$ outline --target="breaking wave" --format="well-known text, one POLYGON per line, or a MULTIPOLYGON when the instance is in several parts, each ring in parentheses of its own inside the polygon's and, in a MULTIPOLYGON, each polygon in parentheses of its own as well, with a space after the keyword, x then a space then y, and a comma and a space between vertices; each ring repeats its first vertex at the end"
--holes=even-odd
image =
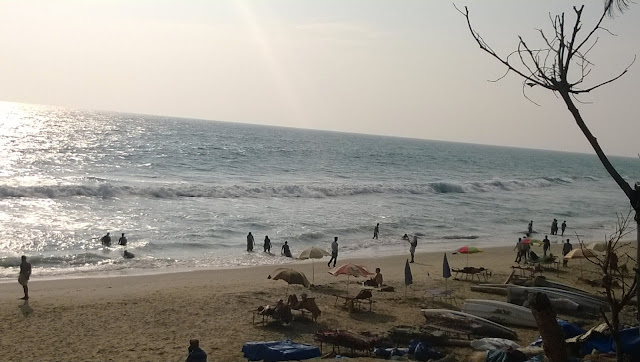
POLYGON ((523 189, 541 188, 569 184, 575 181, 571 178, 560 178, 542 177, 534 179, 493 180, 460 182, 439 181, 420 184, 380 183, 348 183, 322 184, 318 183, 290 184, 228 185, 223 186, 197 185, 130 186, 107 183, 79 185, 74 184, 66 185, 32 186, 0 186, 0 199, 11 198, 48 198, 52 199, 74 197, 88 197, 113 198, 131 196, 162 199, 183 198, 240 198, 247 197, 252 198, 281 197, 324 198, 357 195, 376 194, 418 194, 476 193, 508 191, 515 191, 523 189))

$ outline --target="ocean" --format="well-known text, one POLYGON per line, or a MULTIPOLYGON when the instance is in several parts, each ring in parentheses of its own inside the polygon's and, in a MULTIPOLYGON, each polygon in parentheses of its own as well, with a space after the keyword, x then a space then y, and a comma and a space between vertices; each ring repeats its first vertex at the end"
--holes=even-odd
MULTIPOLYGON (((514 245, 532 219, 536 237, 543 238, 554 218, 568 223, 565 237, 550 236, 552 243, 565 238, 601 241, 613 231, 617 213, 626 214, 630 209, 625 197, 594 155, 275 127, 9 103, 0 104, 0 280, 16 277, 21 255, 28 255, 36 278, 78 277, 167 272, 293 262, 279 254, 281 246, 287 240, 295 256, 309 246, 329 247, 334 235, 339 237, 340 257, 363 257, 408 253, 408 243, 400 238, 406 233, 419 236, 418 251, 451 251, 460 246, 514 245), (126 249, 137 256, 126 260, 117 241, 122 232, 129 238, 126 249), (272 240, 274 256, 262 252, 262 242, 266 234, 272 240), (97 239, 110 231, 114 246, 104 248, 97 239), (255 252, 246 252, 246 233, 255 235, 255 252), (380 239, 372 239, 375 223, 380 223, 380 239)), ((640 180, 640 159, 612 157, 611 161, 628 181, 640 180)))

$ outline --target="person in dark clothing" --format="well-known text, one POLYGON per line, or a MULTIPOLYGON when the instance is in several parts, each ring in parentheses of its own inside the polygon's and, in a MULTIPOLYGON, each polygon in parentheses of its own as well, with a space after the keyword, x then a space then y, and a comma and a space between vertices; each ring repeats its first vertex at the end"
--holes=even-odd
POLYGON ((373 239, 378 239, 379 231, 379 224, 378 222, 374 229, 374 234, 373 239))
POLYGON ((332 252, 331 253, 331 257, 328 263, 328 267, 331 267, 331 263, 333 262, 333 267, 337 266, 336 265, 337 260, 338 256, 338 237, 334 237, 334 241, 332 242, 331 247, 332 252))
POLYGON ((263 248, 264 248, 264 252, 270 253, 271 247, 271 242, 267 235, 265 236, 263 248))
POLYGON ((105 236, 103 236, 100 240, 103 246, 111 247, 111 239, 109 231, 105 236))
POLYGON ((247 236, 247 250, 248 252, 252 252, 253 251, 254 243, 254 238, 250 231, 247 236))
POLYGON ((566 219, 561 225, 561 236, 563 236, 566 228, 566 219))
POLYGON ((547 235, 545 235, 545 237, 543 240, 543 254, 546 258, 547 253, 550 249, 550 240, 549 240, 547 235))
POLYGON ((186 362, 207 362, 207 356, 205 352, 199 347, 199 340, 195 339, 191 339, 190 344, 188 350, 189 353, 186 362))
POLYGON ((129 259, 133 258, 136 256, 133 253, 129 252, 126 250, 124 250, 123 257, 129 259))
POLYGON ((119 239, 119 245, 126 246, 128 241, 126 237, 125 238, 125 233, 122 233, 121 237, 119 239))
POLYGON ((287 257, 292 257, 292 255, 287 241, 285 241, 285 242, 281 249, 281 254, 287 257))
MULTIPOLYGON (((562 254, 563 252, 563 257, 567 255, 572 249, 572 246, 569 239, 567 239, 565 244, 563 245, 563 249, 562 254)), ((563 258, 563 267, 567 267, 568 261, 568 260, 563 258)))

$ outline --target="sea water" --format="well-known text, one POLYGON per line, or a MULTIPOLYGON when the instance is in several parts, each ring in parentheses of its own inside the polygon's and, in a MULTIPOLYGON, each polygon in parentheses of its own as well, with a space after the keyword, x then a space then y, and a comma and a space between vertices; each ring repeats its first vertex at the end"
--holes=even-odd
MULTIPOLYGON (((0 279, 15 278, 21 255, 27 255, 34 268, 34 274, 43 277, 107 275, 288 263, 291 259, 280 256, 281 245, 288 240, 294 256, 310 245, 328 249, 333 237, 338 235, 341 257, 408 253, 408 243, 401 238, 405 233, 419 236, 418 251, 436 250, 449 252, 462 245, 514 245, 531 221, 539 239, 549 232, 552 219, 568 222, 565 237, 551 236, 552 243, 564 238, 600 241, 613 232, 617 213, 625 214, 630 210, 627 199, 593 155, 308 130, 8 103, 0 104, 0 279), (122 232, 129 238, 126 249, 137 256, 126 260, 117 241, 122 232), (261 252, 265 234, 272 240, 274 256, 261 252), (248 231, 255 235, 256 245, 252 254, 245 251, 248 231), (114 246, 104 248, 97 239, 110 231, 114 246), (372 239, 375 223, 380 223, 380 239, 372 239)), ((639 159, 611 157, 612 164, 632 183, 640 179, 639 159)))

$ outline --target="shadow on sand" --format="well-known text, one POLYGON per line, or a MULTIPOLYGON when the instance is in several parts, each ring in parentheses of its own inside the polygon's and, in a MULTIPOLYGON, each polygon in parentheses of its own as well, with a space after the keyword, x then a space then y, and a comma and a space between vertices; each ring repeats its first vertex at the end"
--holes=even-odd
POLYGON ((19 308, 24 317, 28 317, 34 312, 33 308, 30 307, 28 300, 24 300, 23 304, 19 305, 19 308))

